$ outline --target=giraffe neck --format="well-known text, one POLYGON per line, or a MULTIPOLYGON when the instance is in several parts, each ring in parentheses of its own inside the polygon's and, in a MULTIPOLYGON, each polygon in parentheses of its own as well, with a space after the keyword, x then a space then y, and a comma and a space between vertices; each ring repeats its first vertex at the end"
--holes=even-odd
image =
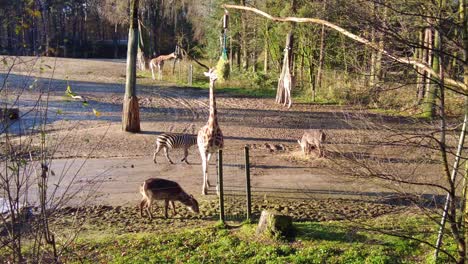
POLYGON ((214 93, 214 81, 210 81, 209 94, 209 117, 207 125, 211 128, 213 129, 216 127, 218 127, 217 116, 216 103, 214 93))
POLYGON ((158 57, 157 58, 158 61, 163 61, 171 59, 176 57, 174 53, 172 53, 168 55, 162 55, 158 57))

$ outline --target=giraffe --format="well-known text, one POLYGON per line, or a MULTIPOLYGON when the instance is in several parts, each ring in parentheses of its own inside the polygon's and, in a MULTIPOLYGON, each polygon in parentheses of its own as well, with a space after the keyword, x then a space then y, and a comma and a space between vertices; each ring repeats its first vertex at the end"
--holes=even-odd
POLYGON ((209 90, 209 118, 207 124, 199 130, 197 138, 197 142, 199 149, 202 161, 203 173, 203 181, 202 194, 206 196, 208 187, 210 186, 208 178, 208 165, 211 155, 217 151, 217 150, 222 149, 224 144, 223 139, 223 135, 218 123, 217 118, 217 114, 215 98, 214 93, 214 84, 217 78, 214 68, 213 68, 203 74, 208 77, 210 81, 209 90))
POLYGON ((178 58, 176 52, 174 52, 168 55, 161 55, 155 58, 150 61, 150 67, 152 75, 152 79, 155 80, 155 73, 154 73, 156 66, 158 69, 158 80, 162 80, 162 73, 164 62, 164 61, 169 60, 174 58, 178 58))

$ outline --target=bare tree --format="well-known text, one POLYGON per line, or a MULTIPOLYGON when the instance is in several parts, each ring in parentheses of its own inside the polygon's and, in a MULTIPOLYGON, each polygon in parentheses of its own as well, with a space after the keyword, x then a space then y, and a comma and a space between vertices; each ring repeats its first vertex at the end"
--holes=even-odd
MULTIPOLYGON (((34 263, 49 262, 59 263, 61 256, 75 239, 80 230, 80 223, 75 220, 67 234, 61 234, 51 223, 62 217, 61 209, 72 202, 76 207, 90 199, 98 186, 99 178, 94 181, 77 187, 78 174, 89 156, 83 162, 72 162, 64 165, 60 173, 55 174, 53 169, 58 149, 66 142, 72 142, 74 137, 72 132, 61 135, 53 135, 48 125, 57 116, 52 116, 49 107, 49 98, 52 75, 46 82, 30 77, 34 67, 40 65, 40 59, 36 58, 28 61, 18 57, 5 57, 2 69, 4 81, 0 87, 0 99, 1 105, 0 114, 0 246, 2 254, 6 254, 7 262, 19 263, 30 262, 34 263), (31 67, 27 76, 12 75, 11 73, 15 67, 31 67), (24 98, 28 100, 35 98, 34 104, 29 107, 23 107, 24 98), (69 171, 74 163, 79 167, 78 171, 69 171), (14 115, 4 113, 18 113, 14 115)), ((67 123, 73 132, 80 123, 67 123)), ((56 65, 48 67, 55 69, 56 65)))

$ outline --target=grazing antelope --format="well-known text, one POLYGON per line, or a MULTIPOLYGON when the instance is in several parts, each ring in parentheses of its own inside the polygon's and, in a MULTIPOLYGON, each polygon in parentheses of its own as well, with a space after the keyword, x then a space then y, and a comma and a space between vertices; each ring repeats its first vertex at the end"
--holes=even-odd
POLYGON ((175 208, 174 201, 178 201, 187 206, 189 210, 198 214, 199 212, 198 202, 196 200, 193 196, 188 194, 182 189, 178 183, 169 180, 157 178, 150 178, 145 181, 140 187, 140 192, 143 196, 139 206, 140 212, 140 216, 143 217, 143 208, 145 207, 147 213, 151 220, 153 217, 151 211, 152 202, 155 200, 165 200, 165 208, 164 212, 165 218, 168 218, 168 214, 167 212, 169 203, 170 201, 175 215, 177 214, 175 208))
POLYGON ((310 154, 313 148, 317 148, 319 155, 319 157, 323 157, 323 149, 322 144, 325 140, 326 139, 326 135, 323 131, 322 129, 312 129, 305 132, 304 133, 302 137, 298 142, 301 148, 303 153, 306 155, 310 154))
POLYGON ((197 144, 197 139, 195 135, 185 134, 169 134, 165 133, 160 135, 156 138, 156 148, 155 152, 153 156, 153 162, 156 163, 156 157, 159 152, 164 149, 167 160, 172 164, 174 164, 172 160, 170 159, 168 151, 171 149, 184 148, 184 158, 180 161, 185 161, 188 165, 189 163, 187 159, 188 153, 188 149, 193 145, 197 144))

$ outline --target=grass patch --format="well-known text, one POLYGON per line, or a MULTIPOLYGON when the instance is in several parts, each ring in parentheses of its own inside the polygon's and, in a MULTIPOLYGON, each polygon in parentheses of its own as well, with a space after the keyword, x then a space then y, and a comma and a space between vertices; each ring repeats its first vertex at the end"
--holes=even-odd
MULTIPOLYGON (((208 227, 185 230, 176 230, 163 234, 140 233, 110 236, 106 235, 80 238, 72 247, 64 260, 68 263, 418 263, 431 252, 421 244, 414 241, 367 231, 361 231, 349 224, 341 222, 302 222, 294 223, 297 233, 294 241, 277 241, 255 235, 256 224, 246 224, 238 229, 226 229, 220 224, 208 227)), ((409 231, 419 232, 426 228, 424 222, 416 218, 407 218, 395 217, 399 227, 409 231)), ((388 225, 389 218, 381 218, 377 220, 371 220, 374 226, 381 227, 388 225)), ((431 238, 421 232, 421 238, 431 238)))

